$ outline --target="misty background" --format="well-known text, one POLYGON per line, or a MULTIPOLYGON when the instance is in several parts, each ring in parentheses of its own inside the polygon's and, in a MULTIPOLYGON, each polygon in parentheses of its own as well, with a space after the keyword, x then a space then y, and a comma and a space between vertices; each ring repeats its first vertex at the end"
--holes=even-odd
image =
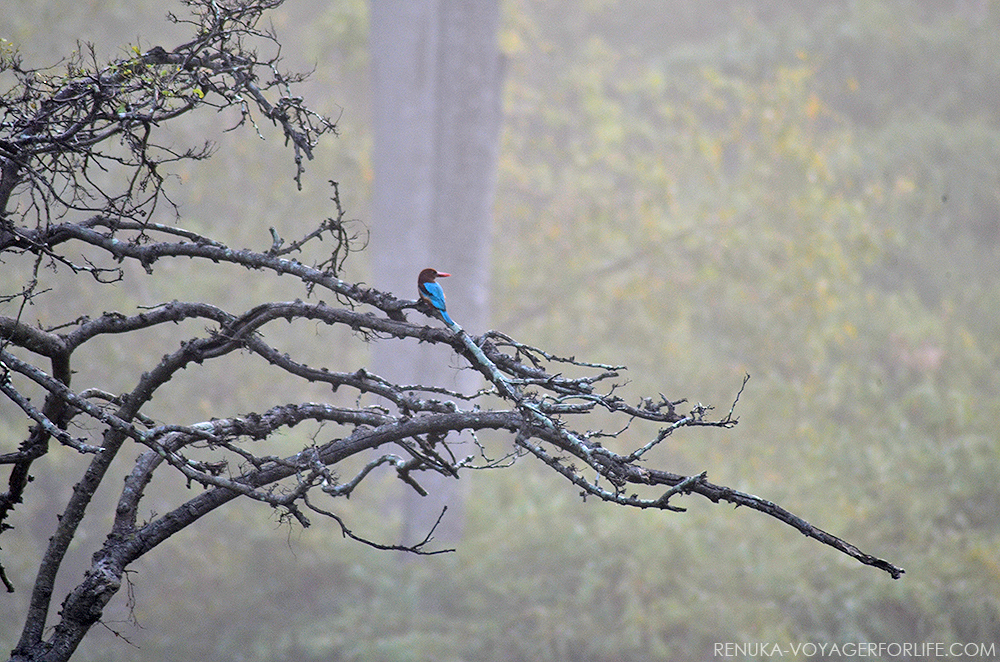
MULTIPOLYGON (((908 570, 897 582, 763 516, 688 497, 685 514, 635 512, 580 499, 574 487, 525 458, 511 469, 464 477, 464 512, 454 554, 408 560, 352 543, 325 521, 300 531, 253 504, 234 504, 154 551, 134 568, 131 592, 121 591, 77 654, 80 660, 705 660, 718 642, 1000 642, 1000 449, 998 445, 1000 334, 1000 3, 994 1, 563 1, 507 0, 501 4, 497 48, 503 59, 502 120, 489 238, 486 325, 530 344, 584 360, 628 365, 625 398, 662 393, 728 409, 746 373, 751 375, 733 430, 688 430, 660 445, 650 465, 692 474, 770 499, 810 522, 908 570)), ((288 237, 330 215, 328 179, 337 179, 349 219, 376 231, 368 3, 292 0, 271 14, 288 70, 316 70, 303 88, 308 104, 339 120, 341 136, 320 146, 298 193, 279 138, 263 142, 249 131, 222 133, 234 118, 221 116, 174 128, 178 147, 217 141, 212 160, 180 166, 168 189, 186 224, 220 236, 233 246, 270 246, 269 225, 288 237)), ((180 2, 5 1, 0 35, 20 48, 27 66, 55 65, 81 42, 94 42, 100 60, 186 39, 185 30, 164 20, 167 11, 184 16, 180 2)), ((37 492, 15 512, 16 531, 4 540, 4 562, 19 592, 0 598, 0 650, 13 648, 38 563, 58 505, 66 501, 79 460, 62 448, 36 469, 37 492)), ((201 416, 254 410, 263 389, 250 364, 216 366, 217 380, 186 384, 155 405, 201 416)), ((393 543, 404 525, 398 490, 387 478, 384 493, 371 489, 342 505, 344 518, 366 536, 393 543)), ((242 274, 229 283, 178 273, 177 289, 236 307, 285 294, 250 287, 242 274)), ((98 499, 63 575, 64 588, 77 582, 109 521, 98 499)), ((113 295, 122 311, 182 296, 136 271, 113 295)), ((69 279, 65 288, 35 302, 39 320, 60 318, 94 292, 69 279)), ((358 367, 370 358, 328 335, 317 340, 316 361, 358 367)), ((141 347, 109 345, 105 364, 75 368, 100 373, 148 362, 141 347)), ((346 262, 346 279, 379 283, 375 259, 363 252, 346 262)), ((0 438, 6 451, 25 434, 0 402, 0 438)), ((634 444, 652 432, 638 425, 612 444, 634 444)), ((332 397, 318 388, 288 394, 287 401, 332 397)), ((448 298, 455 320, 467 324, 460 305, 448 298)))

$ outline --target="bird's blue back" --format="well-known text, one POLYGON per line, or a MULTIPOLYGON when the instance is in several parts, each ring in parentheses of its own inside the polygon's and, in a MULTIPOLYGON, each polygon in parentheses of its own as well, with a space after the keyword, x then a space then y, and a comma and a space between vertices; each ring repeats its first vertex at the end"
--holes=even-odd
POLYGON ((452 324, 454 323, 446 311, 446 305, 444 293, 442 288, 437 282, 425 282, 421 284, 421 293, 422 297, 431 303, 435 308, 439 310, 447 323, 452 324))

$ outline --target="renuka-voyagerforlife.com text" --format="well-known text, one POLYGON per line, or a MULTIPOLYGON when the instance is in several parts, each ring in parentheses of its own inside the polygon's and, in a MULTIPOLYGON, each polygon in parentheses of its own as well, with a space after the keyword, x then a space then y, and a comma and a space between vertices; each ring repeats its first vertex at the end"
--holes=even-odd
POLYGON ((747 658, 766 657, 780 658, 785 657, 842 657, 903 658, 966 657, 982 659, 994 659, 997 652, 997 643, 894 642, 868 642, 820 643, 806 642, 781 644, 768 642, 718 642, 714 644, 713 654, 720 658, 735 657, 747 658))

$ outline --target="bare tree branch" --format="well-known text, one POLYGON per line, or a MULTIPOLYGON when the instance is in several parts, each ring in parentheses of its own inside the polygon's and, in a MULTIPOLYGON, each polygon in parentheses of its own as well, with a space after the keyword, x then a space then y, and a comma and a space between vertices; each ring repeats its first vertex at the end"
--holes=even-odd
MULTIPOLYGON (((290 241, 271 230, 268 250, 233 249, 217 238, 150 218, 167 197, 164 174, 171 163, 209 157, 211 146, 179 152, 166 146, 159 127, 184 114, 223 107, 239 110, 239 125, 262 133, 261 119, 269 120, 291 146, 297 182, 320 137, 336 130, 333 122, 311 111, 291 90, 303 77, 280 72, 277 37, 258 27, 262 14, 281 0, 188 0, 192 16, 172 20, 192 27, 194 38, 169 51, 159 46, 101 66, 91 50, 81 49, 58 74, 26 69, 15 55, 1 62, 18 82, 0 98, 0 257, 30 260, 30 276, 0 301, 17 309, 0 317, 0 391, 21 413, 28 432, 16 450, 0 454, 0 466, 9 468, 6 491, 0 494, 0 534, 9 532, 16 507, 29 497, 30 471, 55 441, 85 457, 87 463, 61 513, 40 564, 14 660, 67 660, 117 592, 131 563, 211 511, 235 499, 258 501, 305 528, 312 513, 334 521, 345 537, 377 549, 437 555, 433 535, 445 512, 419 542, 382 543, 355 532, 335 505, 386 472, 420 494, 427 494, 420 477, 432 472, 457 479, 470 470, 508 469, 532 455, 582 494, 626 507, 682 512, 681 502, 688 494, 751 508, 896 579, 903 569, 866 553, 766 500, 709 482, 707 471, 687 476, 644 466, 656 445, 685 427, 734 428, 742 384, 724 418, 712 418, 713 407, 663 396, 625 400, 616 381, 627 368, 560 356, 493 330, 474 337, 456 325, 446 328, 407 321, 408 310, 437 320, 438 313, 423 304, 341 279, 343 260, 365 240, 348 230, 337 184, 331 181, 336 215, 290 241), (26 322, 23 313, 44 298, 47 270, 89 276, 101 284, 125 278, 124 263, 132 262, 154 275, 160 263, 181 260, 208 275, 224 266, 243 267, 253 279, 295 281, 306 300, 261 302, 239 311, 195 300, 153 303, 130 312, 108 311, 98 299, 92 315, 63 320, 50 329, 26 322), (462 368, 482 374, 484 386, 464 393, 431 384, 397 384, 360 366, 310 365, 300 348, 285 352, 268 342, 273 327, 293 320, 349 330, 357 342, 413 339, 447 348, 462 368), (250 413, 216 411, 209 420, 191 421, 187 412, 174 412, 166 422, 153 417, 149 402, 179 375, 239 352, 260 363, 263 374, 352 394, 354 405, 272 402, 250 413), (57 576, 88 506, 132 443, 142 448, 124 478, 108 535, 82 581, 66 595, 58 615, 51 618, 57 576), (100 355, 100 342, 114 335, 127 342, 152 329, 171 339, 167 352, 118 369, 128 386, 118 393, 100 383, 76 393, 71 383, 73 360, 100 355), (181 475, 195 493, 168 512, 141 523, 138 514, 152 479, 163 474, 181 475), (476 436, 478 455, 459 456, 453 443, 460 432, 502 431, 511 443, 493 459, 476 436), (304 422, 320 430, 294 454, 275 452, 275 437, 304 422), (99 174, 103 167, 126 173, 121 189, 113 189, 99 174), (635 438, 632 422, 647 421, 660 428, 648 438, 635 438), (610 431, 591 424, 598 412, 613 421, 610 431), (40 408, 30 401, 40 393, 46 397, 40 408), (258 57, 261 47, 274 51, 269 58, 258 57)), ((0 558, 0 582, 14 590, 0 558)))

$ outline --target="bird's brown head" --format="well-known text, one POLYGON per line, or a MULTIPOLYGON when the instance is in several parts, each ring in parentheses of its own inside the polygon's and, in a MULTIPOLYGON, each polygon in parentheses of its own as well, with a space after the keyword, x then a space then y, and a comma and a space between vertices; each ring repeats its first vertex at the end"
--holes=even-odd
POLYGON ((433 268, 426 268, 421 271, 418 277, 418 283, 434 282, 437 277, 447 277, 451 274, 443 272, 440 272, 433 268))

